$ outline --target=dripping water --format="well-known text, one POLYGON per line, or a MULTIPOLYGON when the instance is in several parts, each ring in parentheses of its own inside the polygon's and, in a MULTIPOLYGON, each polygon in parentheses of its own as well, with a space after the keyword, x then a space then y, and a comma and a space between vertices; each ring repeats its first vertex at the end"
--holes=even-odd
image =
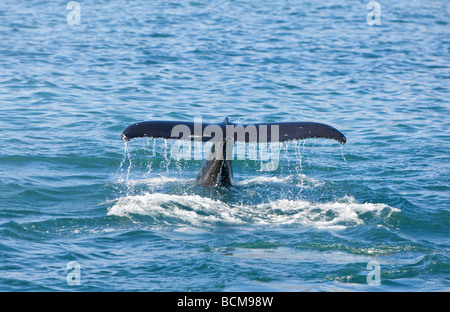
POLYGON ((341 155, 344 161, 347 162, 347 161, 344 155, 344 150, 343 152, 344 149, 342 144, 340 147, 341 155))
POLYGON ((118 182, 123 182, 126 186, 127 194, 129 193, 130 189, 130 183, 129 179, 132 166, 131 156, 130 155, 128 142, 124 142, 124 148, 123 157, 118 169, 117 174, 121 173, 126 172, 125 177, 126 178, 120 178, 119 177, 118 182), (126 163, 128 163, 128 165, 125 169, 126 163))

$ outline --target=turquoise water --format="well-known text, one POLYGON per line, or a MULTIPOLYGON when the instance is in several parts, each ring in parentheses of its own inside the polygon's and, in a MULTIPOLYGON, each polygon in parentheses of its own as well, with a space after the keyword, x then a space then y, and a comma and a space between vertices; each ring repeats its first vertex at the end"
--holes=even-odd
POLYGON ((450 4, 446 1, 409 1, 381 2, 381 25, 367 25, 367 1, 80 1, 80 25, 69 25, 67 3, 59 1, 5 1, 0 6, 0 240, 0 291, 449 291, 450 269, 450 182, 449 84, 450 72, 450 4), (315 139, 282 144, 276 171, 260 171, 261 160, 237 160, 233 163, 236 185, 229 188, 206 188, 193 184, 201 160, 176 160, 170 153, 173 142, 156 139, 136 139, 126 143, 120 140, 120 131, 133 122, 159 119, 192 121, 196 116, 211 122, 219 121, 226 115, 234 122, 316 121, 331 124, 348 137, 344 147, 331 140, 315 139))

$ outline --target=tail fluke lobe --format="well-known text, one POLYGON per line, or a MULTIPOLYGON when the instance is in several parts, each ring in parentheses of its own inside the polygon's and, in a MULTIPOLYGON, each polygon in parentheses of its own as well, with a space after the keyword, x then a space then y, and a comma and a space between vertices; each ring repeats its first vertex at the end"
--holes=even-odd
POLYGON ((164 139, 182 139, 181 133, 177 134, 173 131, 175 127, 184 126, 192 132, 190 133, 194 133, 194 122, 176 121, 147 121, 143 122, 132 124, 123 130, 122 135, 122 140, 128 141, 134 138, 139 137, 166 138, 164 139))
POLYGON ((282 122, 280 123, 268 123, 248 124, 240 125, 243 127, 245 134, 245 138, 239 137, 239 132, 235 137, 235 141, 252 142, 264 143, 265 142, 282 142, 292 140, 300 140, 310 138, 322 138, 333 139, 344 145, 347 139, 342 133, 333 127, 325 124, 312 122, 282 122), (251 133, 255 133, 254 129, 256 129, 256 135, 251 133))
POLYGON ((312 122, 289 122, 285 123, 279 123, 279 141, 281 142, 291 140, 300 140, 310 138, 320 138, 333 139, 337 141, 342 144, 346 144, 346 137, 339 131, 333 127, 325 124, 312 122))

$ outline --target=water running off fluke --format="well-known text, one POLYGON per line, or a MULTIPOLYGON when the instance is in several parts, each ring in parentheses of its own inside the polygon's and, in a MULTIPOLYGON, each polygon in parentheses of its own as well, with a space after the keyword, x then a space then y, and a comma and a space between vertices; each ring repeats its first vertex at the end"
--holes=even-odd
MULTIPOLYGON (((197 142, 212 142, 213 144, 209 153, 205 159, 196 178, 196 183, 206 186, 228 186, 233 184, 233 177, 232 166, 233 150, 235 142, 256 143, 278 143, 293 140, 300 140, 310 138, 322 138, 333 139, 342 144, 346 143, 346 138, 340 131, 326 124, 310 122, 257 123, 253 124, 232 124, 226 116, 221 123, 210 123, 177 121, 148 121, 132 124, 122 131, 122 140, 128 141, 137 137, 146 137, 185 140, 197 142)), ((264 170, 270 171, 277 168, 278 164, 275 154, 274 162, 270 163, 264 170)))

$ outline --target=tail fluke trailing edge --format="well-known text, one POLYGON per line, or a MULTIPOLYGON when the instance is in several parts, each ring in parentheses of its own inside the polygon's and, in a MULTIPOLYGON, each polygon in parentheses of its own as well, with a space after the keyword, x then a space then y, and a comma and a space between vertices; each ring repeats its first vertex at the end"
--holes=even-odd
POLYGON ((223 141, 228 138, 232 138, 234 141, 247 142, 280 142, 292 140, 300 140, 308 138, 324 138, 333 139, 342 144, 346 144, 346 137, 338 130, 331 126, 325 124, 312 122, 292 122, 270 123, 242 124, 231 124, 226 116, 223 121, 216 124, 180 121, 147 121, 133 124, 124 129, 122 133, 122 140, 128 141, 137 137, 146 137, 172 139, 180 139, 196 141, 223 141))

